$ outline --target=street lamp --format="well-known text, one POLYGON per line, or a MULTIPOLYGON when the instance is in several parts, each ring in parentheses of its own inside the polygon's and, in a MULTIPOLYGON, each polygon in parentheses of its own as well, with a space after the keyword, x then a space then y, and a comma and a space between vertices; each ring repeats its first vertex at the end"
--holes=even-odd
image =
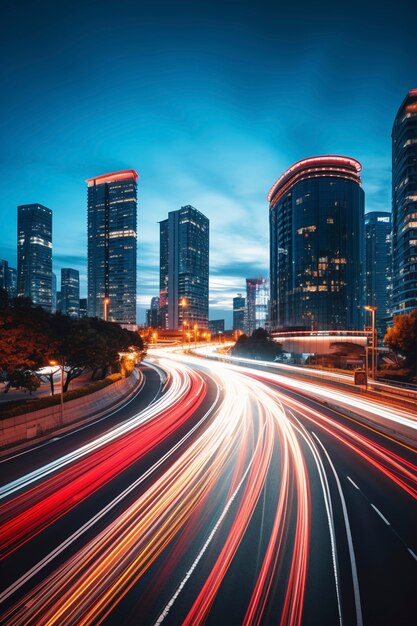
POLYGON ((185 318, 185 314, 187 306, 188 306, 188 302, 187 298, 184 297, 179 300, 179 306, 183 309, 182 318, 183 341, 184 345, 185 343, 186 326, 189 324, 188 323, 185 318))
POLYGON ((104 320, 107 321, 108 321, 108 309, 110 302, 110 298, 106 296, 103 300, 104 306, 104 320))
POLYGON ((64 390, 63 392, 64 386, 64 364, 60 364, 58 361, 54 360, 50 360, 49 363, 52 366, 58 366, 60 370, 61 374, 60 397, 60 420, 59 422, 61 426, 64 422, 64 404, 63 400, 64 390))
POLYGON ((371 312, 372 316, 372 358, 371 362, 372 366, 372 379, 375 380, 375 376, 376 354, 377 351, 376 330, 375 322, 377 306, 365 305, 364 309, 371 312))

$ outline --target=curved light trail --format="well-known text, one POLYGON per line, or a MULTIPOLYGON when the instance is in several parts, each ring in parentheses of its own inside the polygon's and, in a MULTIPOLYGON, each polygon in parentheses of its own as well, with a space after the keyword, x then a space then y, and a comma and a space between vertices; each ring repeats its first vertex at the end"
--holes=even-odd
MULTIPOLYGON (((0 601, 6 602, 0 621, 11 626, 114 623, 121 606, 132 607, 132 598, 141 597, 140 612, 134 611, 134 623, 162 623, 175 619, 188 626, 214 622, 242 559, 248 559, 247 593, 239 598, 236 621, 248 626, 270 624, 298 626, 303 623, 307 596, 319 582, 312 567, 312 536, 321 538, 324 564, 329 568, 326 591, 333 623, 362 623, 363 600, 349 513, 340 479, 323 438, 373 470, 414 507, 417 496, 417 467, 411 450, 385 445, 385 439, 319 405, 322 400, 366 414, 377 415, 409 426, 416 423, 414 415, 316 383, 295 381, 272 372, 161 351, 150 354, 169 375, 169 386, 163 397, 145 410, 87 444, 5 485, 0 491, 5 500, 0 509, 0 543, 5 564, 29 548, 35 535, 52 533, 55 524, 78 509, 83 516, 79 531, 64 540, 0 593, 0 601), (178 433, 178 441, 141 475, 92 518, 79 506, 125 473, 178 433), (216 389, 216 399, 203 411, 209 389, 216 389), (349 574, 340 560, 343 553, 349 554, 349 574), (48 565, 48 571, 41 580, 39 574, 48 565)), ((411 555, 417 546, 408 547, 411 555)))

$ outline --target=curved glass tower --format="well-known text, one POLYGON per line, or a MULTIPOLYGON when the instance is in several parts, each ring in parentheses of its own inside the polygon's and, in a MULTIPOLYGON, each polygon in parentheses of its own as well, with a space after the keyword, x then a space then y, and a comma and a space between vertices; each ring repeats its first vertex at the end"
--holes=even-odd
POLYGON ((392 246, 393 280, 392 311, 393 315, 404 313, 408 313, 417 308, 417 88, 409 92, 401 105, 394 122, 392 133, 392 246))
POLYGON ((362 329, 364 297, 364 195, 359 174, 361 170, 361 164, 354 159, 340 156, 321 156, 304 159, 296 163, 283 173, 274 184, 268 194, 270 206, 270 275, 271 329, 356 330, 362 329))

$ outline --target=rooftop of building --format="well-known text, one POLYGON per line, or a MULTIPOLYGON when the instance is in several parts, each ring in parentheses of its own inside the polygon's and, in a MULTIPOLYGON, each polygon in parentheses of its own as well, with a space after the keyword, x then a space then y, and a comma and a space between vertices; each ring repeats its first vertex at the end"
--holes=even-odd
POLYGON ((132 179, 136 181, 139 177, 138 173, 133 169, 125 170, 114 172, 109 173, 90 178, 85 181, 87 183, 88 187, 101 184, 115 182, 132 179))
POLYGON ((350 157, 335 155, 323 155, 303 159, 295 163, 289 168, 277 179, 268 192, 267 198, 271 205, 275 202, 291 187, 302 179, 307 178, 329 176, 338 176, 353 179, 361 185, 361 180, 359 174, 362 168, 361 164, 357 160, 350 157))

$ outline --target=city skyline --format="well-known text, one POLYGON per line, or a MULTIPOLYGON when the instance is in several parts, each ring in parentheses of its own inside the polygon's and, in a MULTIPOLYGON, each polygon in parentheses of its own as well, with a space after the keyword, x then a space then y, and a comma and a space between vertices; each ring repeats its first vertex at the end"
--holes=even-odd
MULTIPOLYGON (((367 200, 365 211, 391 210, 391 125, 400 102, 414 85, 416 64, 413 39, 406 36, 412 20, 402 20, 400 6, 378 8, 378 33, 369 32, 372 7, 340 8, 325 4, 319 21, 312 7, 254 7, 247 3, 225 3, 193 8, 189 3, 179 3, 175 8, 163 3, 164 11, 128 1, 113 17, 107 2, 98 13, 94 2, 87 7, 76 2, 58 13, 54 26, 41 18, 42 12, 28 4, 26 12, 10 8, 4 42, 9 62, 3 71, 8 98, 2 101, 4 130, 3 180, 7 180, 0 205, 1 255, 15 268, 15 206, 36 201, 52 209, 54 217, 54 272, 68 266, 80 270, 81 296, 86 295, 86 249, 84 180, 98 173, 133 167, 140 172, 138 262, 139 323, 152 297, 158 294, 158 223, 169 211, 190 203, 209 217, 212 229, 210 303, 211 317, 232 317, 232 298, 245 287, 245 277, 268 274, 268 224, 267 191, 280 172, 298 159, 321 154, 349 154, 363 164, 362 178, 367 200), (287 33, 276 42, 274 21, 279 18, 283 31, 298 33, 292 41, 287 33), (102 78, 113 72, 112 90, 102 91, 102 78), (158 24, 158 47, 151 42, 154 24, 158 24), (89 29, 93 13, 96 27, 89 29), (99 45, 104 33, 107 46, 99 45)), ((405 12, 411 4, 401 3, 405 12)))

